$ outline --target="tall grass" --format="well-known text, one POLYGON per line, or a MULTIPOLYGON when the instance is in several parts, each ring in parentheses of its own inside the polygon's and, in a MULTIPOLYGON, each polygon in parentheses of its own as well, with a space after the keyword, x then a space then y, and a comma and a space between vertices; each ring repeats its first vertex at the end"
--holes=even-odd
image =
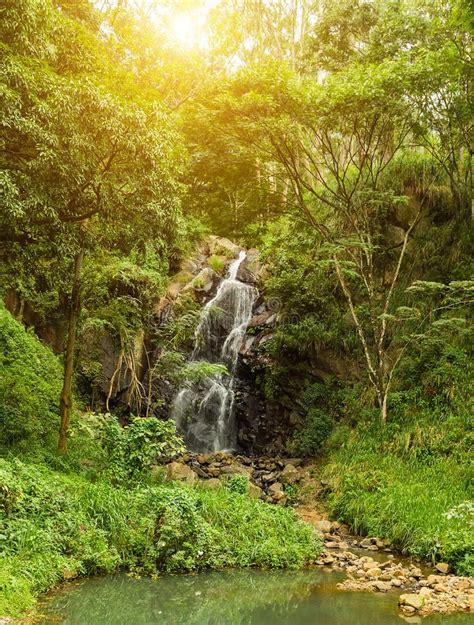
POLYGON ((435 561, 440 560, 448 561, 460 574, 474 574, 474 513, 472 479, 473 475, 468 442, 469 434, 455 418, 439 424, 433 435, 437 447, 430 452, 429 440, 425 440, 423 447, 420 441, 413 447, 413 432, 390 426, 383 435, 362 429, 347 435, 338 449, 332 451, 325 472, 331 491, 328 497, 328 504, 333 514, 347 523, 357 532, 388 538, 403 552, 435 561), (440 454, 438 446, 448 437, 452 446, 448 454, 440 454), (453 433, 456 429, 466 435, 457 445, 453 445, 453 433))

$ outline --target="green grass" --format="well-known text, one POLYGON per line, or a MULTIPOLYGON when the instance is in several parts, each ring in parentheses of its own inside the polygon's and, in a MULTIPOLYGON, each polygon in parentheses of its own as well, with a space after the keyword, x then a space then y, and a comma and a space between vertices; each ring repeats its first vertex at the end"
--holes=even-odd
POLYGON ((208 264, 210 268, 214 271, 219 274, 222 273, 225 268, 225 263, 221 256, 213 255, 208 258, 208 264))
POLYGON ((332 514, 347 523, 357 532, 388 538, 403 552, 434 561, 448 561, 459 574, 474 574, 474 505, 472 501, 472 462, 470 458, 470 442, 473 437, 467 425, 454 417, 432 428, 416 426, 404 429, 389 425, 384 433, 378 428, 361 429, 338 435, 337 447, 330 454, 324 477, 329 480, 330 492, 327 502, 332 514))
POLYGON ((146 485, 124 488, 115 487, 106 482, 92 483, 82 477, 54 472, 43 466, 22 463, 16 460, 0 460, 0 615, 17 615, 33 607, 36 596, 67 578, 79 575, 103 574, 123 569, 143 574, 153 574, 159 571, 193 571, 208 568, 241 567, 298 568, 314 558, 320 548, 311 528, 299 521, 292 510, 274 506, 224 488, 209 490, 198 488, 191 489, 179 484, 146 485))

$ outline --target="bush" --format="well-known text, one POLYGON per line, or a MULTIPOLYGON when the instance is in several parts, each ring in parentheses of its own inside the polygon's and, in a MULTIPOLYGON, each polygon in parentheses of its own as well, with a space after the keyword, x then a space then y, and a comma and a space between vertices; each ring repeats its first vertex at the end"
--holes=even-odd
POLYGON ((296 447, 297 453, 307 456, 318 454, 331 433, 333 426, 332 418, 323 410, 314 407, 309 409, 305 421, 304 425, 300 431, 295 434, 294 439, 294 443, 296 447))
POLYGON ((61 365, 57 357, 32 334, 28 331, 6 311, 4 307, 0 305, 0 446, 30 452, 47 448, 52 449, 56 442, 56 433, 59 426, 59 398, 62 381, 61 365))
POLYGON ((207 568, 236 567, 301 567, 317 555, 321 546, 315 541, 312 529, 297 518, 291 509, 271 505, 225 488, 213 490, 189 488, 176 483, 158 486, 143 485, 115 487, 106 482, 91 483, 79 476, 66 476, 43 467, 25 464, 17 460, 0 460, 0 551, 0 614, 17 614, 33 605, 35 596, 66 578, 82 575, 113 572, 120 568, 150 575, 159 571, 195 571, 207 568))
POLYGON ((234 475, 228 476, 224 483, 224 487, 230 492, 241 494, 248 494, 249 490, 249 482, 248 478, 243 475, 234 474, 234 475))
POLYGON ((114 416, 107 415, 103 427, 102 439, 104 471, 104 475, 116 483, 120 483, 145 477, 153 465, 184 451, 185 447, 182 439, 176 432, 176 425, 172 420, 164 421, 152 417, 146 418, 134 417, 129 425, 122 427, 114 416))

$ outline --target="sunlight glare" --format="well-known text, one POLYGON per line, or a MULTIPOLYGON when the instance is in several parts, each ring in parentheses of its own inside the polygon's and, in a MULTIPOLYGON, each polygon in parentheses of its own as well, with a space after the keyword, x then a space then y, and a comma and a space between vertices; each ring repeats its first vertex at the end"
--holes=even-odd
POLYGON ((171 24, 172 33, 177 40, 182 44, 190 47, 198 44, 200 37, 198 20, 193 19, 191 15, 183 14, 177 14, 172 17, 171 24))

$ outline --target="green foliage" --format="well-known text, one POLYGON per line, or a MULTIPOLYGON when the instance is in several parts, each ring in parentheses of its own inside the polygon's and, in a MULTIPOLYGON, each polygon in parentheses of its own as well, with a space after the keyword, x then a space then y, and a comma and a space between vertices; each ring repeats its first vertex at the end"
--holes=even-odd
POLYGON ((195 361, 187 364, 182 371, 182 377, 183 381, 188 381, 192 383, 197 382, 211 376, 228 375, 227 367, 225 365, 217 363, 211 363, 204 361, 195 361))
POLYGON ((151 417, 146 418, 134 417, 128 425, 122 427, 114 417, 109 414, 104 423, 101 443, 104 450, 104 476, 116 483, 126 483, 134 480, 146 478, 152 466, 184 451, 184 445, 181 437, 177 435, 174 421, 164 421, 151 417))
POLYGON ((452 417, 435 425, 425 414, 425 420, 413 425, 402 426, 394 424, 383 429, 359 426, 358 431, 339 431, 337 443, 333 448, 325 473, 331 488, 327 503, 334 515, 351 525, 356 531, 389 538, 400 549, 409 554, 432 560, 446 560, 461 574, 473 574, 472 564, 474 552, 472 525, 472 505, 465 502, 472 494, 472 471, 469 457, 473 439, 472 425, 469 421, 452 417))
POLYGON ((249 481, 247 477, 239 474, 229 476, 224 483, 224 487, 231 492, 242 495, 248 494, 249 488, 249 481))
POLYGON ((215 490, 199 489, 192 490, 176 483, 168 486, 129 486, 120 489, 105 482, 92 484, 77 476, 66 476, 37 466, 0 460, 0 533, 2 538, 0 544, 0 614, 16 614, 31 607, 37 594, 45 591, 66 577, 111 572, 121 568, 144 574, 152 574, 162 570, 176 572, 237 566, 254 567, 298 568, 314 558, 320 549, 311 528, 300 521, 291 510, 270 505, 224 488, 215 490))
POLYGON ((45 448, 50 449, 54 446, 53 437, 58 425, 59 394, 61 387, 61 367, 57 358, 33 334, 28 331, 6 311, 4 307, 0 305, 0 447, 32 452, 45 448))
POLYGON ((324 410, 317 408, 310 408, 305 418, 304 425, 292 439, 298 453, 307 456, 313 455, 318 455, 330 435, 333 428, 333 419, 324 410))
POLYGON ((217 273, 222 273, 225 267, 225 263, 220 256, 219 256, 214 255, 209 257, 208 262, 210 268, 217 273))

